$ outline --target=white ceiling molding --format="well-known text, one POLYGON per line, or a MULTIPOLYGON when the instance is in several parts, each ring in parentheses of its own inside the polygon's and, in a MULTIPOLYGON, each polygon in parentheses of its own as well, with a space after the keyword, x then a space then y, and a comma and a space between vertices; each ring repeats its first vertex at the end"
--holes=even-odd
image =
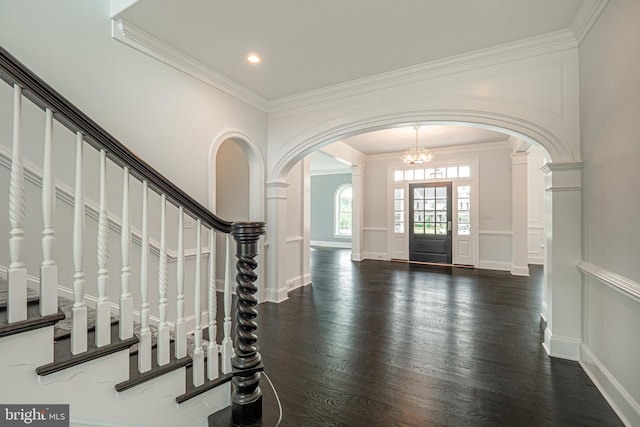
POLYGON ((597 20, 608 4, 610 0, 583 0, 583 2, 575 17, 571 26, 571 29, 578 43, 580 45, 597 20))
MULTIPOLYGON (((290 96, 269 100, 250 90, 126 21, 121 19, 112 21, 112 37, 117 40, 138 50, 221 91, 266 112, 275 112, 353 96, 439 77, 473 70, 488 66, 501 64, 538 55, 556 52, 577 47, 597 20, 610 0, 584 0, 570 28, 492 47, 375 75, 290 96)), ((119 13, 139 0, 111 0, 112 15, 119 13)))
POLYGON ((336 142, 331 144, 323 147, 320 150, 325 153, 334 157, 345 160, 349 162, 353 165, 362 166, 366 158, 364 154, 356 149, 341 141, 336 142))
POLYGON ((496 46, 396 70, 324 88, 274 100, 269 102, 269 113, 287 109, 301 107, 321 102, 325 102, 412 83, 500 64, 538 55, 565 50, 577 47, 577 42, 571 30, 567 29, 496 46))
POLYGON ((266 112, 268 105, 267 100, 257 94, 180 51, 167 44, 125 20, 112 20, 112 38, 117 40, 146 54, 211 86, 221 91, 261 110, 266 112))

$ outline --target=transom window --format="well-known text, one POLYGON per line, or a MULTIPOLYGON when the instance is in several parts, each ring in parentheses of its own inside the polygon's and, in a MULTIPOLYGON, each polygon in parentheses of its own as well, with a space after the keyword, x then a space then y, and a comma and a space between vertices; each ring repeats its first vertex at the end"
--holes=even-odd
POLYGON ((469 165, 459 165, 455 166, 450 166, 430 168, 403 169, 394 171, 394 182, 409 181, 422 181, 434 179, 470 178, 471 174, 471 169, 469 165))
POLYGON ((341 186, 336 190, 334 206, 335 214, 335 234, 338 236, 352 236, 352 187, 349 183, 341 186))

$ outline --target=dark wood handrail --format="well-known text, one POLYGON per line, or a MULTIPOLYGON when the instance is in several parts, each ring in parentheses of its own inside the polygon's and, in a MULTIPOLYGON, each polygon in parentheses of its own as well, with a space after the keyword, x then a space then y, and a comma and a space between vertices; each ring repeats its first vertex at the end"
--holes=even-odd
POLYGON ((178 187, 126 147, 35 74, 0 45, 0 78, 12 86, 16 84, 23 89, 23 95, 44 110, 47 108, 54 112, 56 120, 75 133, 80 131, 84 136, 85 141, 98 150, 105 150, 109 159, 120 166, 130 168, 131 174, 139 179, 147 181, 150 187, 164 195, 175 204, 183 207, 189 212, 201 220, 204 224, 226 234, 231 232, 231 222, 221 219, 178 187))

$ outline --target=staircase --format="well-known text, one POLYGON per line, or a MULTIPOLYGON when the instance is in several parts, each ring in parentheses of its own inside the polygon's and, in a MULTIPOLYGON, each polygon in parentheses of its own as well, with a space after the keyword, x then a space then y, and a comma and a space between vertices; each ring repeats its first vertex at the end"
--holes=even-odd
POLYGON ((234 424, 252 425, 259 421, 262 400, 258 386, 262 367, 255 343, 255 293, 257 242, 265 230, 264 223, 228 222, 217 217, 148 165, 0 47, 0 78, 11 86, 0 91, 0 102, 13 107, 11 118, 0 117, 0 123, 13 122, 11 143, 0 139, 0 184, 9 202, 0 220, 9 226, 8 254, 0 251, 0 377, 5 388, 0 392, 0 405, 41 405, 68 404, 70 426, 206 426, 212 413, 233 411, 234 424), (232 339, 231 238, 237 244, 237 305, 238 337, 232 339), (34 220, 34 191, 38 190, 40 219, 34 220), (30 129, 44 127, 44 138, 34 139, 30 129), (106 198, 118 193, 118 213, 106 198), (118 241, 117 262, 111 256, 112 240, 118 241), (95 201, 84 193, 96 182, 95 201), (140 220, 140 230, 133 228, 133 217, 140 220), (56 208, 64 212, 56 220, 56 208), (54 148, 54 138, 63 142, 54 148), (58 177, 52 171, 63 169, 58 177))

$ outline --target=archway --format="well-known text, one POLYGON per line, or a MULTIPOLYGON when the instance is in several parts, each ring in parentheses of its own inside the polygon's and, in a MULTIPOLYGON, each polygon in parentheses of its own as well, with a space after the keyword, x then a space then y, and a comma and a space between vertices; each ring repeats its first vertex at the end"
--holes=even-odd
POLYGON ((292 166, 306 155, 323 146, 350 136, 396 126, 410 126, 429 123, 480 127, 512 135, 542 149, 548 162, 544 169, 546 176, 546 204, 547 252, 545 257, 546 273, 545 292, 546 300, 541 308, 541 314, 547 322, 544 346, 550 355, 576 360, 579 355, 580 331, 580 292, 581 280, 575 265, 580 258, 580 177, 581 163, 569 144, 541 125, 517 117, 480 111, 427 111, 402 115, 398 114, 354 121, 328 129, 316 128, 299 135, 299 139, 288 144, 289 149, 280 156, 270 173, 270 179, 267 185, 267 211, 272 233, 270 251, 274 252, 274 261, 269 267, 269 283, 271 299, 281 300, 286 298, 286 290, 281 285, 285 268, 280 248, 286 237, 282 225, 286 223, 286 175, 292 166))

